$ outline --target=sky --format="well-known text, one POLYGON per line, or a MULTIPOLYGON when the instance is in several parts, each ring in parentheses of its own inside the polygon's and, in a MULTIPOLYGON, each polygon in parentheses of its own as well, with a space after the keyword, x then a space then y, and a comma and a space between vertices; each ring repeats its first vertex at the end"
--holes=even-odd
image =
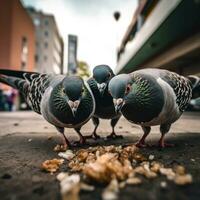
POLYGON ((114 69, 116 65, 116 56, 117 48, 120 44, 123 37, 130 23, 135 10, 137 5, 138 0, 21 0, 25 6, 32 6, 41 11, 48 14, 53 14, 56 20, 59 31, 64 41, 65 46, 64 59, 65 70, 67 65, 68 34, 73 34, 78 36, 78 48, 77 57, 79 61, 86 61, 92 70, 95 66, 101 64, 106 64, 114 69), (121 16, 118 22, 114 20, 113 13, 118 10, 121 14, 121 16))

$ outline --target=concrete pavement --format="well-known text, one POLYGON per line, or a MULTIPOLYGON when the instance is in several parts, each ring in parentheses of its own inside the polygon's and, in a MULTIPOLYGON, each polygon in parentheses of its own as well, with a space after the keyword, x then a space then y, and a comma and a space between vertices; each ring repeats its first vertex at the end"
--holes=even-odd
MULTIPOLYGON (((59 185, 55 178, 55 175, 46 174, 40 170, 41 163, 45 160, 57 157, 57 155, 53 150, 54 146, 60 142, 60 137, 56 132, 54 127, 43 120, 41 116, 32 112, 19 112, 7 113, 2 112, 0 115, 0 193, 1 199, 60 199, 59 189, 59 185)), ((180 120, 175 123, 166 138, 171 142, 175 143, 175 147, 165 149, 161 151, 155 148, 151 148, 143 149, 144 154, 153 154, 159 160, 167 165, 171 166, 174 162, 185 165, 188 172, 192 174, 195 182, 191 185, 183 187, 179 187, 170 182, 167 189, 164 192, 159 186, 161 179, 159 178, 151 183, 147 181, 143 186, 129 187, 125 188, 120 194, 120 199, 132 199, 133 195, 137 199, 199 199, 200 193, 199 186, 200 188, 200 113, 185 113, 180 120)), ((141 128, 128 122, 123 117, 116 126, 116 132, 126 137, 122 140, 117 140, 107 141, 105 140, 91 141, 91 145, 104 144, 117 144, 132 143, 138 140, 142 133, 141 128)), ((81 199, 100 199, 100 193, 103 186, 97 186, 96 191, 91 193, 81 193, 81 199)), ((102 120, 98 132, 103 138, 110 133, 111 129, 108 121, 102 120)), ((147 141, 154 143, 158 140, 160 136, 158 127, 153 127, 152 131, 147 141)), ((86 135, 91 133, 94 128, 90 120, 82 129, 82 133, 86 135)), ((79 140, 73 129, 66 129, 66 136, 71 140, 79 140)), ((66 170, 64 166, 62 170, 66 170)))

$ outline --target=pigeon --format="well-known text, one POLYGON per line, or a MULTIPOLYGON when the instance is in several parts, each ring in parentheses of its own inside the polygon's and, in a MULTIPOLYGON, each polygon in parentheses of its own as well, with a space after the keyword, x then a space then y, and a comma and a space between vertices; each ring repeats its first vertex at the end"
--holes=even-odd
POLYGON ((19 90, 23 95, 27 103, 33 111, 37 113, 42 115, 45 120, 56 127, 58 131, 62 134, 64 143, 64 147, 70 146, 70 143, 64 133, 64 128, 74 128, 78 134, 80 138, 79 142, 84 143, 86 138, 81 134, 80 130, 83 125, 93 116, 95 109, 95 100, 90 88, 87 82, 85 82, 78 76, 52 75, 54 74, 41 74, 32 72, 28 72, 9 70, 5 70, 1 69, 0 72, 0 82, 4 83, 13 87, 19 90))
POLYGON ((108 93, 108 84, 111 79, 115 76, 111 68, 107 65, 99 65, 93 68, 93 77, 91 77, 88 81, 88 83, 91 89, 95 99, 96 105, 96 107, 94 115, 92 118, 93 122, 95 126, 94 130, 91 136, 89 136, 97 139, 99 136, 96 132, 97 128, 99 125, 99 118, 104 119, 111 119, 112 133, 106 138, 120 138, 123 136, 117 135, 116 136, 115 132, 114 128, 118 121, 121 115, 120 113, 117 113, 116 114, 112 96, 108 93))
POLYGON ((141 147, 145 146, 145 139, 150 132, 151 126, 160 125, 161 138, 158 143, 158 146, 163 147, 173 145, 165 143, 164 138, 165 134, 170 130, 171 124, 178 120, 181 115, 186 108, 189 101, 190 101, 192 94, 192 90, 190 82, 188 79, 175 73, 166 70, 158 69, 153 69, 152 68, 135 71, 129 74, 120 74, 116 76, 110 81, 109 86, 109 90, 113 98, 115 108, 117 112, 121 111, 121 112, 126 119, 131 122, 140 125, 142 128, 144 133, 141 139, 137 142, 137 146, 141 147))

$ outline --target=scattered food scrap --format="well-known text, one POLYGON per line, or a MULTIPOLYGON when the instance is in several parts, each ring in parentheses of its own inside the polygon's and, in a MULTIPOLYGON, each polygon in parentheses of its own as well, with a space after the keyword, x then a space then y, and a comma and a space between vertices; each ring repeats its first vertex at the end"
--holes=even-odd
POLYGON ((72 172, 81 172, 88 178, 100 183, 110 183, 114 178, 120 182, 119 185, 122 189, 127 184, 137 185, 142 183, 142 179, 139 178, 138 175, 142 175, 146 178, 151 179, 158 177, 160 175, 164 175, 167 179, 172 181, 179 185, 188 184, 192 182, 192 177, 190 174, 186 174, 186 171, 184 167, 180 165, 177 165, 173 168, 167 168, 161 163, 155 160, 155 155, 149 155, 148 160, 143 154, 139 153, 139 149, 134 145, 124 146, 126 147, 118 146, 111 145, 109 146, 104 146, 90 147, 87 149, 81 149, 74 153, 70 151, 66 151, 67 158, 65 159, 69 160, 68 166, 70 167, 72 172))
POLYGON ((95 187, 93 185, 89 185, 83 182, 81 182, 80 188, 82 189, 80 190, 87 191, 94 191, 95 187))
POLYGON ((167 189, 167 182, 163 181, 160 183, 161 188, 165 189, 166 187, 167 189))
POLYGON ((63 145, 56 145, 53 150, 56 152, 65 152, 66 151, 66 147, 63 145))
POLYGON ((69 173, 65 173, 61 172, 61 173, 57 175, 57 179, 60 181, 60 185, 62 198, 64 200, 77 200, 79 199, 80 183, 80 175, 76 174, 70 175, 67 174, 69 173))
POLYGON ((132 185, 137 185, 142 183, 141 179, 137 177, 131 177, 127 179, 126 182, 127 184, 132 185))
MULTIPOLYGON (((60 182, 62 196, 64 200, 70 199, 75 200, 79 200, 79 190, 92 191, 96 188, 92 185, 88 185, 82 181, 94 181, 98 183, 106 183, 107 187, 103 190, 102 197, 103 200, 114 200, 118 198, 119 190, 127 185, 139 185, 143 183, 144 179, 154 179, 159 176, 165 176, 167 180, 172 181, 178 185, 184 185, 192 183, 192 176, 186 173, 186 169, 181 165, 174 165, 172 168, 164 166, 161 162, 157 162, 154 155, 145 156, 139 152, 139 149, 135 145, 119 146, 109 145, 111 146, 102 146, 90 147, 87 149, 81 149, 77 151, 68 150, 64 152, 59 152, 58 155, 68 161, 67 164, 70 169, 69 174, 63 172, 58 175, 57 178, 60 182)), ((45 170, 52 173, 58 170, 59 166, 63 163, 63 159, 46 160, 42 165, 45 170)), ((167 188, 168 182, 163 181, 159 184, 162 189, 167 188)))
POLYGON ((152 155, 149 155, 149 160, 154 160, 154 157, 156 156, 152 155))
POLYGON ((59 152, 58 155, 59 156, 67 160, 71 160, 75 155, 72 151, 73 150, 68 150, 65 152, 59 152))
POLYGON ((185 174, 183 175, 179 175, 175 176, 174 182, 178 185, 184 185, 192 183, 192 178, 191 174, 185 174))
POLYGON ((59 168, 59 167, 64 161, 64 159, 53 159, 51 160, 47 160, 42 163, 42 169, 48 172, 52 173, 56 172, 59 168))
POLYGON ((117 179, 112 179, 108 186, 105 188, 102 194, 102 199, 105 200, 117 200, 118 198, 119 189, 119 185, 117 179))
POLYGON ((137 147, 133 146, 129 146, 124 148, 120 147, 122 146, 116 147, 112 145, 105 147, 101 147, 89 148, 88 151, 84 150, 80 150, 77 152, 75 158, 70 161, 69 166, 72 170, 73 171, 81 171, 88 177, 99 182, 109 182, 114 178, 116 178, 120 180, 125 180, 131 174, 133 170, 132 168, 131 161, 127 158, 133 158, 134 156, 134 152, 137 151, 137 147))
POLYGON ((159 170, 161 174, 166 176, 168 180, 174 180, 174 179, 176 175, 174 171, 173 172, 172 168, 163 168, 165 167, 159 169, 159 170))
POLYGON ((69 174, 65 172, 62 172, 57 175, 57 179, 60 183, 60 187, 62 198, 64 200, 78 200, 79 198, 79 194, 80 190, 87 191, 92 191, 96 188, 94 186, 86 184, 87 183, 81 182, 80 174, 75 174, 69 175, 69 174))

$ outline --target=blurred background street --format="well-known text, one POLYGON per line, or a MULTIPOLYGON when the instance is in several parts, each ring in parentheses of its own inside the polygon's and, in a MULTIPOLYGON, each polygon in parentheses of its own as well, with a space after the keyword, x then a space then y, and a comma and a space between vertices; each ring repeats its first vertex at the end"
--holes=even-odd
MULTIPOLYGON (((5 28, 0 29, 0 68, 8 69, 34 71, 42 73, 65 74, 76 74, 86 79, 91 75, 91 71, 96 65, 107 64, 113 69, 116 74, 123 73, 129 73, 136 70, 149 67, 167 69, 178 73, 185 76, 192 75, 199 78, 200 70, 200 4, 199 0, 172 0, 170 4, 167 0, 109 0, 95 1, 87 0, 83 2, 70 0, 68 1, 60 0, 56 3, 52 0, 48 0, 44 1, 40 0, 9 0, 2 2, 0 9, 0 26, 5 28)), ((29 109, 24 101, 23 97, 14 90, 7 86, 0 84, 0 110, 24 110, 29 109)), ((195 85, 193 96, 194 101, 191 103, 190 110, 200 110, 200 85, 198 80, 195 85)))

